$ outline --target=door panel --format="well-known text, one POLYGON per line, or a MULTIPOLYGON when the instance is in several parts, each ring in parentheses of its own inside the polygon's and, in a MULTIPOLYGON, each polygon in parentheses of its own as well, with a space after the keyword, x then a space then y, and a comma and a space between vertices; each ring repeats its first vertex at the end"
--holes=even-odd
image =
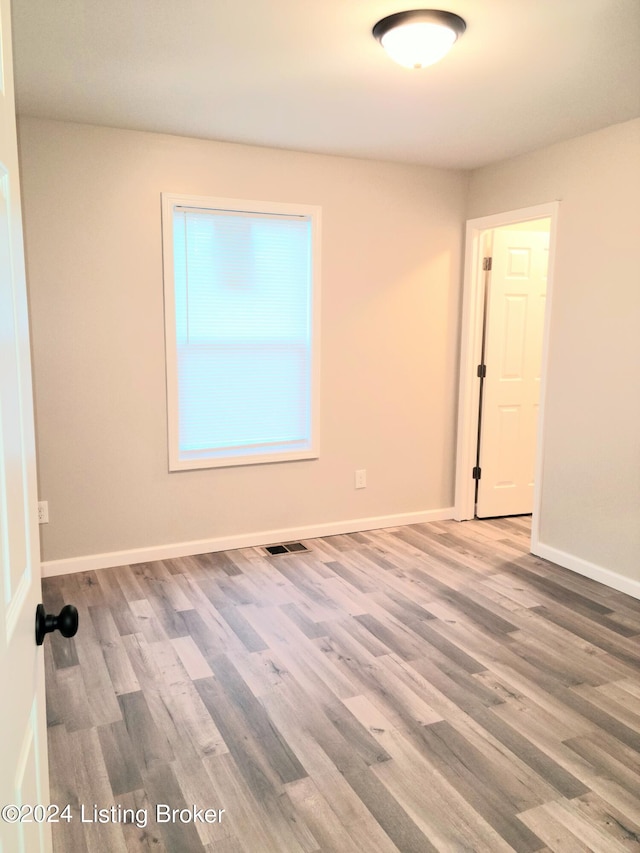
MULTIPOLYGON (((0 681, 3 691, 1 722, 0 805, 48 805, 48 786, 44 697, 44 670, 42 650, 35 645, 35 608, 41 596, 34 430, 28 318, 22 235, 10 36, 9 0, 0 0, 1 75, 0 80, 0 562, 0 681)), ((0 851, 47 851, 51 849, 50 827, 44 823, 0 821, 0 851)))
POLYGON ((486 310, 485 353, 486 375, 483 386, 479 457, 481 476, 478 485, 476 512, 478 517, 532 513, 537 419, 540 388, 542 344, 548 260, 549 231, 495 229, 493 237, 492 261, 486 310))
POLYGON ((499 370, 501 381, 524 380, 524 361, 525 355, 524 346, 526 331, 528 306, 526 296, 507 295, 505 299, 505 303, 503 307, 503 323, 499 370))

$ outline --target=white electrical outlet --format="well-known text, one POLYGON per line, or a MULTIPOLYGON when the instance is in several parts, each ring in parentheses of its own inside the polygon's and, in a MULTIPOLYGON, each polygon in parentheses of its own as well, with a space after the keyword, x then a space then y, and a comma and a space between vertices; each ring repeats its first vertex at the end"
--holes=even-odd
POLYGON ((38 501, 38 524, 44 524, 49 522, 48 501, 38 501))
POLYGON ((355 471, 355 488, 360 489, 365 488, 367 484, 366 481, 366 469, 360 469, 355 471))

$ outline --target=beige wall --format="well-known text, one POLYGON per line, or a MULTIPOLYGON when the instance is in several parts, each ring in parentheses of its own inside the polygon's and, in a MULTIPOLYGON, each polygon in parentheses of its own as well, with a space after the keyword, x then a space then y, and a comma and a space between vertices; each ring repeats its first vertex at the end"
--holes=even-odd
POLYGON ((597 566, 640 581, 640 119, 565 142, 472 173, 467 216, 474 218, 560 199, 549 364, 540 540, 546 546, 597 566))
POLYGON ((42 528, 43 559, 49 560, 326 523, 452 507, 457 381, 460 270, 467 176, 458 172, 283 151, 23 118, 19 127, 27 265, 32 319, 40 498, 49 501, 50 523, 42 528), (323 209, 322 382, 321 456, 320 460, 168 474, 167 465, 160 210, 160 191, 318 204, 323 209), (354 491, 354 469, 367 468, 368 488, 354 491))

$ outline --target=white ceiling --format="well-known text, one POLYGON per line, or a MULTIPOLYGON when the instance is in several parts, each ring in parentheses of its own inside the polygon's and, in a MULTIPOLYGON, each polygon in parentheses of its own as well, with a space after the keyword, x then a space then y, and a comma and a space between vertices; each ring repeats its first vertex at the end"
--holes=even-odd
POLYGON ((50 118, 309 151, 428 164, 441 167, 472 168, 640 116, 640 0, 445 0, 434 7, 457 13, 467 21, 467 30, 446 58, 433 67, 414 72, 393 64, 370 33, 375 22, 386 15, 417 5, 390 0, 58 0, 13 0, 14 55, 18 112, 50 118))

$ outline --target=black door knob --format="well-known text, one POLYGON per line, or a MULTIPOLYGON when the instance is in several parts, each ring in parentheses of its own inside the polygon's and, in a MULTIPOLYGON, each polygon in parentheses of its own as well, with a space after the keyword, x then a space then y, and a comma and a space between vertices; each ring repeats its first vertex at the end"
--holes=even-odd
POLYGON ((76 633, 78 628, 78 610, 72 605, 65 605, 57 616, 50 614, 46 614, 43 604, 38 604, 36 611, 35 633, 37 645, 42 645, 46 634, 55 630, 59 630, 62 635, 67 638, 73 637, 76 633))

